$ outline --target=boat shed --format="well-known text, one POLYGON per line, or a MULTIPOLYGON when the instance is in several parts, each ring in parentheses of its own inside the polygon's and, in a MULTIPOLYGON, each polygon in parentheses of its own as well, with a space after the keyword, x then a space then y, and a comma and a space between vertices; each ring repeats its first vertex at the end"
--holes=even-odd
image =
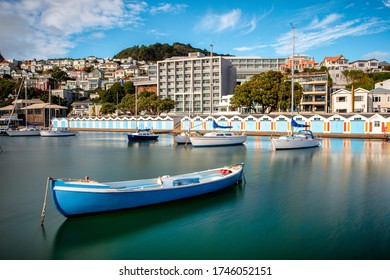
POLYGON ((346 132, 350 132, 352 134, 364 134, 365 132, 365 124, 368 120, 368 118, 360 114, 357 114, 347 118, 347 128, 346 132))
POLYGON ((186 116, 182 118, 181 121, 181 130, 190 130, 192 128, 191 125, 191 121, 190 117, 186 116))
POLYGON ((243 127, 243 119, 239 116, 233 116, 231 119, 230 123, 231 123, 230 125, 232 126, 232 130, 235 131, 240 131, 244 129, 242 129, 243 127))
POLYGON ((326 119, 324 116, 320 115, 315 115, 309 118, 310 122, 310 130, 314 133, 322 133, 324 132, 326 127, 325 125, 326 119))
POLYGON ((258 123, 258 128, 257 130, 264 132, 269 132, 273 131, 272 124, 273 123, 271 117, 267 115, 263 115, 265 116, 260 117, 258 123))
POLYGON ((343 134, 346 129, 346 118, 338 114, 334 115, 327 119, 328 130, 330 133, 337 134, 343 134))
POLYGON ((208 130, 213 130, 213 122, 214 118, 211 116, 209 116, 204 119, 205 125, 205 129, 208 130))
POLYGON ((290 116, 282 115, 280 115, 274 119, 274 131, 277 132, 287 132, 290 130, 289 127, 291 125, 289 125, 291 118, 290 116))
POLYGON ((68 119, 66 118, 61 118, 57 119, 57 118, 52 120, 52 126, 56 128, 68 128, 69 122, 68 124, 68 119))
MULTIPOLYGON (((232 125, 229 119, 224 116, 221 116, 216 119, 215 120, 218 125, 225 126, 230 126, 232 125)), ((236 130, 240 130, 240 125, 239 128, 236 130)))
POLYGON ((193 120, 193 129, 197 130, 201 130, 205 129, 205 125, 202 117, 198 116, 196 116, 193 120))
POLYGON ((388 124, 387 122, 389 117, 389 114, 378 114, 378 113, 370 117, 366 123, 366 132, 369 133, 377 134, 379 133, 383 133, 387 132, 387 128, 388 124))

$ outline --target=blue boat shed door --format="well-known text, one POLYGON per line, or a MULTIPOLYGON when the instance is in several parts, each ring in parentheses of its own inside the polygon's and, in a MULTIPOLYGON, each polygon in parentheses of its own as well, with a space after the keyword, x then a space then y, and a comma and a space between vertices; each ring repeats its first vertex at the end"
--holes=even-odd
POLYGON ((278 120, 277 123, 277 127, 276 127, 278 132, 287 132, 288 130, 288 124, 287 126, 288 122, 285 120, 278 120))
POLYGON ((330 121, 330 132, 333 133, 343 133, 344 131, 344 121, 338 120, 334 120, 330 121))
POLYGON ((359 120, 353 120, 349 123, 351 123, 351 133, 362 134, 364 134, 365 130, 365 121, 359 120))
POLYGON ((324 121, 320 120, 313 120, 311 123, 311 129, 313 133, 323 133, 324 129, 324 121))

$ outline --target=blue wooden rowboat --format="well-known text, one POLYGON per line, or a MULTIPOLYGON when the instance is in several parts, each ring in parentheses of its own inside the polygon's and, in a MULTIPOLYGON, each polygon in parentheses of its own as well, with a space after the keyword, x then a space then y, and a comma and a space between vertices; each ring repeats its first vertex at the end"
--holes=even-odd
MULTIPOLYGON (((78 179, 67 179, 53 178, 49 177, 47 181, 47 189, 50 187, 54 204, 58 211, 66 217, 118 210, 160 203, 192 197, 218 191, 233 185, 238 182, 242 181, 244 163, 230 166, 190 173, 172 176, 163 176, 158 178, 102 183, 90 180, 87 176, 84 180, 78 179)), ((41 215, 44 216, 44 208, 41 215)))

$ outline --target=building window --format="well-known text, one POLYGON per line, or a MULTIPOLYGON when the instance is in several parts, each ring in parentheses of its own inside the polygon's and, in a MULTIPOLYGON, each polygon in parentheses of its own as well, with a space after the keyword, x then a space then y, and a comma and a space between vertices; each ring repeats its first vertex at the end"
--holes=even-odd
POLYGON ((355 96, 354 100, 357 101, 363 101, 363 96, 355 96))
POLYGON ((336 102, 346 102, 346 97, 337 97, 336 100, 336 102))
POLYGON ((374 96, 373 98, 373 102, 381 102, 381 97, 379 96, 374 96))
POLYGON ((374 127, 380 127, 380 121, 374 121, 374 127))

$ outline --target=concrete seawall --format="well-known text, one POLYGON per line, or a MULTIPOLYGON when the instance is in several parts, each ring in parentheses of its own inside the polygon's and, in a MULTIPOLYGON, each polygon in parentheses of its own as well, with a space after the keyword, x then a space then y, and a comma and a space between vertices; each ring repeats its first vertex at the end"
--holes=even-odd
MULTIPOLYGON (((359 134, 327 133, 314 133, 314 136, 320 138, 336 138, 359 139, 373 139, 390 141, 390 134, 383 133, 381 134, 359 134)), ((126 133, 135 132, 135 129, 121 129, 99 128, 70 128, 70 130, 77 131, 105 132, 119 132, 126 133)), ((249 131, 244 133, 248 136, 266 136, 275 137, 287 134, 284 132, 253 132, 249 131)), ((158 130, 154 129, 153 132, 159 134, 174 134, 184 132, 187 130, 173 129, 175 130, 158 130)), ((198 133, 204 134, 208 132, 203 130, 198 133)), ((236 133, 241 133, 240 131, 236 133)))

